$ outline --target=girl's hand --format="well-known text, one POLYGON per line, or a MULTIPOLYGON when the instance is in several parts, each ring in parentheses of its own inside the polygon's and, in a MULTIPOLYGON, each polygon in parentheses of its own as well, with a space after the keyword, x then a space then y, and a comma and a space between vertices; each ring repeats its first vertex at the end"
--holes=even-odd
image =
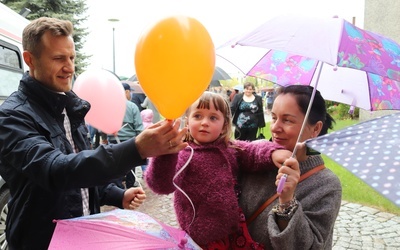
POLYGON ((274 150, 271 156, 273 162, 279 169, 287 159, 291 157, 292 153, 291 151, 284 149, 274 150))

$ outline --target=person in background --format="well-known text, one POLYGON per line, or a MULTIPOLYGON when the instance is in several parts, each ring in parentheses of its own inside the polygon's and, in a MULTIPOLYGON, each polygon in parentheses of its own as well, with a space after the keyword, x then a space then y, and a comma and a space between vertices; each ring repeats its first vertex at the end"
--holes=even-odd
POLYGON ((248 82, 244 84, 244 92, 240 94, 236 94, 230 106, 233 118, 233 123, 235 126, 235 138, 239 140, 245 140, 252 141, 256 140, 257 133, 259 128, 265 127, 265 122, 263 105, 263 101, 261 96, 254 94, 255 89, 253 83, 248 82))
POLYGON ((100 212, 100 205, 110 205, 127 209, 137 208, 145 198, 145 193, 141 188, 121 189, 114 184, 109 184, 111 180, 124 175, 134 165, 144 164, 147 157, 177 152, 188 145, 181 141, 187 129, 179 130, 180 122, 165 121, 155 124, 137 136, 117 145, 100 146, 94 150, 90 149, 90 143, 87 136, 88 132, 84 119, 91 106, 88 102, 79 98, 71 89, 75 66, 74 62, 76 55, 73 37, 73 26, 71 22, 47 17, 42 17, 30 22, 25 28, 22 35, 23 59, 29 68, 20 81, 18 90, 9 96, 0 107, 0 173, 9 186, 10 194, 5 230, 9 249, 48 249, 55 226, 54 220, 67 219, 100 212))
POLYGON ((137 106, 139 110, 140 113, 143 109, 145 109, 141 104, 145 101, 146 97, 147 96, 143 93, 138 93, 132 92, 131 95, 131 99, 130 97, 131 102, 135 103, 137 106))
POLYGON ((266 95, 266 105, 267 103, 266 108, 267 114, 270 114, 272 107, 274 99, 274 92, 275 92, 273 89, 272 91, 268 91, 266 95))
POLYGON ((235 88, 234 88, 232 92, 230 93, 229 98, 230 102, 232 102, 235 96, 239 93, 239 89, 235 88))
MULTIPOLYGON (((145 99, 141 105, 145 110, 146 108, 152 110, 153 115, 152 122, 153 123, 154 123, 158 122, 161 118, 160 119, 160 114, 159 112, 151 100, 147 97, 145 99)), ((142 109, 141 111, 143 111, 142 109)))
MULTIPOLYGON (((276 188, 274 184, 276 180, 276 170, 268 173, 255 174, 242 172, 239 179, 242 190, 240 197, 240 205, 244 212, 246 218, 254 218, 252 222, 248 221, 250 234, 255 240, 264 244, 267 249, 331 249, 334 226, 341 204, 342 191, 341 184, 337 176, 329 169, 324 167, 324 162, 320 153, 307 149, 303 143, 297 149, 296 157, 300 164, 301 176, 310 176, 300 182, 295 186, 287 186, 288 200, 284 200, 280 197, 270 204, 257 216, 253 217, 254 214, 266 200, 270 199, 276 192, 276 188)), ((290 151, 294 150, 314 88, 309 86, 293 85, 279 90, 272 107, 272 120, 270 126, 272 141, 281 145, 290 151)), ((332 126, 335 120, 326 112, 325 101, 317 90, 300 142, 325 134, 332 126)))
MULTIPOLYGON (((123 120, 123 124, 121 128, 118 132, 116 136, 114 135, 108 135, 108 142, 112 144, 116 144, 127 140, 140 134, 143 130, 143 124, 140 113, 138 108, 135 104, 130 101, 131 95, 131 89, 128 83, 122 83, 125 92, 126 102, 126 109, 125 114, 123 120)), ((116 178, 115 182, 119 188, 125 188, 123 184, 123 180, 125 179, 125 184, 126 188, 134 187, 136 179, 134 174, 130 171, 136 166, 132 166, 132 169, 127 172, 125 177, 116 178)))
MULTIPOLYGON (((237 141, 231 139, 232 129, 230 108, 228 103, 222 95, 206 91, 186 112, 187 118, 189 147, 175 154, 166 155, 150 159, 145 179, 150 189, 159 194, 168 194, 174 192, 174 206, 180 227, 184 230, 204 249, 246 249, 263 249, 262 246, 252 241, 249 235, 238 205, 238 195, 240 191, 237 185, 237 176, 239 168, 245 171, 268 171, 279 168, 279 172, 276 176, 278 182, 283 174, 290 174, 286 185, 296 185, 299 174, 298 163, 294 158, 289 158, 291 154, 289 150, 282 150, 280 146, 265 140, 258 142, 237 141), (191 159, 187 166, 187 159, 191 159)), ((281 195, 285 197, 286 191, 281 195)))

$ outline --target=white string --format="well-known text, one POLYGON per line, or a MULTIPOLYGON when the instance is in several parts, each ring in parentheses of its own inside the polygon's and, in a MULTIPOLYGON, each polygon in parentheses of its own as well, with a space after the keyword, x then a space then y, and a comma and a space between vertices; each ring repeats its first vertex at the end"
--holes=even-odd
POLYGON ((181 169, 174 175, 173 180, 173 185, 187 198, 191 205, 193 209, 193 215, 192 220, 189 225, 188 227, 190 227, 193 222, 195 218, 195 214, 196 214, 195 208, 193 203, 189 197, 175 182, 175 180, 180 173, 187 167, 191 160, 193 156, 194 152, 193 148, 189 146, 186 146, 191 149, 191 153, 188 160, 187 161, 181 169))
POLYGON ((141 184, 134 171, 131 169, 131 173, 134 175, 135 179, 135 181, 136 179, 138 183, 140 187, 140 188, 144 189, 143 188, 141 184))
MULTIPOLYGON (((120 141, 119 138, 117 134, 114 134, 114 138, 116 139, 117 143, 118 144, 122 142, 120 141)), ((118 131, 122 129, 123 128, 129 124, 127 123, 125 123, 118 131)))

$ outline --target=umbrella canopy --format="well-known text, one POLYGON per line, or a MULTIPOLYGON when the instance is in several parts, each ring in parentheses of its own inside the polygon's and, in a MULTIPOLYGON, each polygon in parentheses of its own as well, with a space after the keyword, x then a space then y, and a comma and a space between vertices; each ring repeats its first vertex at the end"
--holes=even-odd
MULTIPOLYGON (((218 66, 216 66, 215 69, 212 79, 212 81, 219 80, 227 80, 232 79, 227 72, 218 66)), ((128 81, 138 81, 136 74, 135 74, 129 78, 128 81)))
POLYGON ((230 76, 229 75, 226 71, 221 68, 217 66, 216 65, 215 70, 211 81, 228 80, 233 78, 230 76))
POLYGON ((139 249, 201 249, 185 232, 179 229, 168 226, 143 213, 129 210, 116 209, 111 211, 77 218, 58 221, 49 248, 50 249, 139 249))
MULTIPOLYGON (((392 109, 400 109, 400 45, 390 39, 366 30, 361 29, 340 18, 324 18, 292 16, 276 16, 259 27, 248 33, 233 39, 217 49, 217 54, 236 65, 241 62, 229 57, 229 53, 223 53, 222 49, 233 51, 240 47, 264 49, 261 53, 256 54, 250 67, 241 71, 260 77, 264 77, 281 85, 298 84, 310 84, 314 86, 314 91, 299 134, 298 141, 300 140, 304 128, 306 124, 316 89, 327 99, 361 107, 367 110, 392 109)), ((250 57, 241 57, 241 61, 251 61, 250 57)), ((296 155, 297 146, 292 153, 296 155)), ((381 155, 377 158, 385 156, 381 155)))
POLYGON ((400 46, 392 40, 371 32, 360 29, 344 20, 339 18, 319 18, 279 16, 268 21, 258 28, 247 34, 231 40, 217 50, 217 55, 231 62, 248 75, 263 78, 281 85, 299 84, 316 86, 325 99, 331 100, 357 106, 366 110, 400 109, 400 83, 395 80, 400 80, 400 46))
POLYGON ((129 78, 128 77, 128 81, 138 81, 136 74, 135 74, 129 78))
POLYGON ((326 155, 347 169, 398 206, 400 206, 400 116, 400 112, 366 121, 310 140, 306 142, 308 146, 326 155))
POLYGON ((234 89, 240 91, 238 92, 243 92, 244 88, 245 87, 241 84, 237 84, 239 85, 236 85, 232 88, 234 89))
POLYGON ((212 80, 209 85, 209 87, 221 87, 222 86, 220 82, 218 81, 220 80, 212 80))
POLYGON ((332 18, 321 18, 301 16, 290 16, 282 15, 272 18, 254 30, 244 35, 230 41, 225 45, 234 46, 239 45, 273 49, 318 60, 333 65, 352 68, 375 74, 399 81, 400 79, 400 46, 393 40, 372 32, 361 29, 355 26, 341 18, 336 17, 332 18))

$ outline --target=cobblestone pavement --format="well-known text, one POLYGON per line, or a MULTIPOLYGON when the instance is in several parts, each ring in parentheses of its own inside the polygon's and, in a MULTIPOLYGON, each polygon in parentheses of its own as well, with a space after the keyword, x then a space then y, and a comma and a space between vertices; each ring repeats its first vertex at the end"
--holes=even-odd
MULTIPOLYGON (((344 201, 342 201, 342 206, 340 211, 335 226, 333 241, 333 250, 356 249, 368 250, 377 249, 382 249, 391 250, 400 249, 400 217, 389 213, 382 212, 376 209, 344 201)), ((157 195, 147 188, 142 180, 141 182, 146 192, 147 198, 145 202, 137 211, 145 213, 156 219, 174 227, 178 227, 173 207, 172 201, 173 195, 157 195)), ((101 210, 106 211, 113 208, 104 206, 101 210)))

